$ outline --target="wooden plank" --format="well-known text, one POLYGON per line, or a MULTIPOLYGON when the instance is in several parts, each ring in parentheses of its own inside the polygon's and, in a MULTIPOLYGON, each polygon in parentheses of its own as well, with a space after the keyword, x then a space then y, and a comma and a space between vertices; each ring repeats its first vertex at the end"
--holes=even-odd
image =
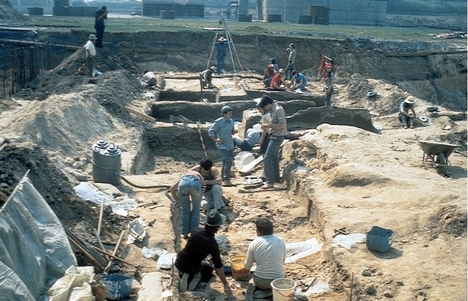
POLYGON ((152 117, 138 111, 130 107, 125 107, 126 110, 130 113, 134 114, 147 120, 152 122, 156 122, 156 119, 152 117))

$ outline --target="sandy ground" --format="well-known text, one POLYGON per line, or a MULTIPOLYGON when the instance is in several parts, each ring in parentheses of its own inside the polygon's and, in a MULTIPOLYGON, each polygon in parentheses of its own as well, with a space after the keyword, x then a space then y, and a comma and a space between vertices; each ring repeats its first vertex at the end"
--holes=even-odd
MULTIPOLYGON (((371 133, 354 127, 323 124, 317 128, 301 132, 303 138, 285 143, 282 150, 283 190, 265 191, 242 191, 244 179, 239 173, 233 179, 240 186, 223 188, 228 206, 221 211, 228 217, 228 224, 218 233, 223 242, 223 258, 227 265, 231 255, 245 253, 250 239, 255 237, 254 220, 260 216, 274 220, 276 233, 290 243, 316 238, 323 246, 319 252, 285 266, 288 278, 294 279, 299 286, 316 276, 315 284, 325 282, 330 288, 320 296, 301 297, 310 300, 431 300, 458 301, 467 299, 466 186, 466 115, 441 108, 431 124, 418 123, 415 129, 401 129, 395 114, 381 114, 394 104, 387 101, 400 89, 382 84, 381 99, 376 102, 349 97, 349 93, 357 93, 355 86, 347 82, 338 84, 334 105, 344 107, 364 107, 375 111, 374 123, 381 128, 381 134, 371 133), (332 244, 335 229, 345 228, 351 234, 366 234, 374 225, 393 230, 392 248, 386 253, 370 252, 364 243, 355 244, 349 250, 332 244), (423 152, 417 140, 456 144, 457 148, 449 157, 449 165, 439 168, 422 162, 423 152)), ((78 183, 77 173, 91 182, 90 146, 102 137, 119 145, 123 152, 122 172, 127 178, 141 186, 172 184, 204 155, 199 148, 187 152, 183 141, 179 141, 181 148, 172 150, 150 149, 146 155, 140 152, 141 134, 145 128, 156 126, 137 116, 130 115, 123 109, 127 104, 145 111, 153 101, 139 85, 135 77, 127 72, 116 71, 103 74, 95 85, 76 75, 52 76, 48 77, 49 95, 33 91, 2 101, 0 133, 2 161, 1 174, 18 174, 27 167, 32 169, 33 183, 45 194, 54 209, 63 208, 57 212, 65 225, 92 243, 96 243, 91 228, 96 227, 99 208, 70 195, 71 187, 78 183), (131 166, 137 156, 148 157, 148 162, 131 173, 131 166), (54 181, 40 176, 50 169, 54 181), (65 191, 59 195, 54 185, 65 191)), ((169 252, 178 252, 185 242, 180 238, 179 213, 160 189, 141 189, 122 184, 118 188, 138 202, 140 206, 124 219, 105 211, 102 239, 108 249, 112 249, 126 223, 140 216, 147 225, 147 237, 141 242, 123 245, 117 254, 140 269, 120 265, 121 271, 133 275, 139 281, 144 273, 160 271, 166 280, 171 279, 171 270, 157 270, 156 259, 142 257, 142 247, 165 249, 169 252)), ((219 280, 194 292, 177 293, 178 278, 174 276, 171 287, 174 300, 225 300, 219 280)), ((236 289, 231 300, 242 300, 246 283, 228 278, 236 289)), ((165 86, 183 90, 198 89, 197 81, 174 84, 168 79, 165 86)), ((427 101, 418 100, 417 115, 426 114, 427 101)), ((219 88, 232 87, 233 81, 214 79, 219 88)), ((314 92, 320 92, 319 84, 311 81, 309 89, 314 92)), ((216 151, 209 150, 218 165, 221 158, 216 151)), ((131 300, 137 300, 138 286, 136 282, 131 300)), ((260 165, 254 171, 255 176, 262 174, 260 165)))

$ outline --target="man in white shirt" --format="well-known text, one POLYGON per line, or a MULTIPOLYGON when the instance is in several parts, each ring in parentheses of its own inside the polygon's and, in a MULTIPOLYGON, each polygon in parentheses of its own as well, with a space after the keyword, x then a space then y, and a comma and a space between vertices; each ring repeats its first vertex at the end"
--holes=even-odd
POLYGON ((96 51, 94 43, 96 42, 96 37, 94 34, 90 34, 89 39, 85 45, 84 46, 86 53, 86 59, 87 75, 91 77, 93 77, 94 71, 94 59, 96 55, 96 51))
MULTIPOLYGON (((276 279, 280 278, 284 278, 285 275, 283 266, 286 258, 286 249, 284 240, 280 237, 273 234, 273 224, 269 219, 263 218, 258 218, 255 223, 258 237, 251 242, 248 247, 246 259, 244 263, 246 271, 252 268, 254 261, 256 264, 256 269, 253 275, 253 282, 256 288, 267 292, 271 292, 271 282, 276 279)), ((254 296, 258 295, 255 291, 254 296)))

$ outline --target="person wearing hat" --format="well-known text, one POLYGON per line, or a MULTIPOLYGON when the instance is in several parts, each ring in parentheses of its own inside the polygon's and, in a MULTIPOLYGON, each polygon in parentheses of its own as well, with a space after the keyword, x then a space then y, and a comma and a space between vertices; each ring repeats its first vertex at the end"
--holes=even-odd
POLYGON ((214 88, 214 85, 212 83, 213 75, 216 71, 216 67, 215 66, 211 66, 211 67, 205 70, 200 74, 200 78, 201 84, 202 89, 209 89, 214 88))
POLYGON ((96 55, 96 51, 95 46, 94 44, 96 40, 96 36, 94 34, 90 34, 89 38, 87 42, 84 46, 86 53, 86 60, 87 74, 88 76, 93 77, 94 71, 94 60, 96 55))
POLYGON ((182 235, 186 240, 188 237, 189 233, 198 228, 200 217, 200 209, 203 192, 203 188, 206 185, 203 177, 198 171, 189 170, 170 188, 170 192, 173 198, 180 204, 181 210, 181 221, 182 235))
POLYGON ((214 46, 216 47, 217 55, 216 53, 217 64, 216 68, 217 74, 220 74, 225 72, 225 63, 226 51, 229 46, 229 43, 225 37, 221 36, 215 43, 214 46))
POLYGON ((411 96, 409 96, 402 102, 401 103, 399 107, 399 113, 398 117, 403 127, 407 129, 408 128, 412 128, 414 127, 413 122, 415 117, 416 119, 416 114, 413 107, 415 103, 415 99, 411 96))
POLYGON ((104 46, 102 44, 105 27, 105 20, 107 20, 108 11, 106 6, 101 6, 101 8, 96 11, 95 14, 95 25, 94 25, 96 32, 97 39, 96 40, 96 47, 101 48, 104 46))
POLYGON ((213 270, 215 270, 217 275, 223 284, 224 288, 224 292, 228 295, 232 294, 231 288, 224 273, 219 247, 215 237, 220 227, 224 222, 222 215, 216 209, 212 209, 207 212, 204 222, 205 225, 203 229, 194 230, 191 234, 185 246, 177 255, 175 265, 179 272, 180 281, 179 286, 180 293, 189 290, 195 290, 200 282, 209 282, 212 276, 213 270), (208 255, 211 255, 211 264, 205 261, 208 255))
POLYGON ((232 135, 233 135, 235 131, 234 122, 232 118, 232 108, 226 105, 222 107, 221 112, 221 117, 217 118, 211 126, 208 131, 209 136, 212 138, 222 155, 223 159, 222 170, 221 174, 222 176, 223 186, 233 186, 230 180, 231 175, 231 169, 233 161, 233 154, 234 144, 232 135))
POLYGON ((285 70, 286 73, 285 78, 286 80, 290 80, 291 78, 291 74, 294 68, 294 65, 297 52, 296 53, 295 45, 292 43, 291 42, 286 50, 289 51, 288 62, 287 66, 285 70))
POLYGON ((274 75, 270 83, 270 86, 268 90, 273 90, 280 91, 285 90, 284 88, 284 84, 285 84, 282 78, 284 71, 281 67, 278 72, 274 75))
POLYGON ((270 113, 270 123, 262 125, 262 129, 269 132, 269 140, 263 161, 264 165, 264 173, 266 180, 265 184, 260 188, 264 189, 273 188, 275 184, 281 182, 279 167, 279 150, 284 140, 284 136, 288 134, 286 119, 284 110, 280 105, 273 101, 273 99, 267 95, 263 95, 258 105, 260 108, 264 108, 265 113, 270 113))
MULTIPOLYGON (((274 234, 274 227, 272 222, 266 218, 260 218, 255 221, 257 237, 248 246, 246 259, 244 263, 244 268, 249 271, 256 262, 256 268, 253 274, 253 277, 250 283, 254 285, 257 290, 253 292, 254 299, 271 297, 272 293, 271 286, 271 282, 276 279, 285 277, 284 266, 286 258, 286 248, 284 240, 280 237, 274 234)), ((252 299, 246 293, 246 300, 252 299)))
POLYGON ((269 64, 265 70, 264 69, 263 82, 266 88, 271 86, 270 85, 271 81, 276 72, 275 71, 274 66, 273 64, 269 64))

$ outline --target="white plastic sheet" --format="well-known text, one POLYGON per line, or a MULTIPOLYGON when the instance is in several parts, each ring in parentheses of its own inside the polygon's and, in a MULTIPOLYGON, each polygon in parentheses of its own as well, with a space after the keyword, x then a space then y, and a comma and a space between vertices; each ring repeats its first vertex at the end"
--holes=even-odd
POLYGON ((324 243, 320 243, 314 238, 312 238, 306 241, 305 241, 286 244, 286 259, 285 263, 293 263, 299 259, 310 255, 316 253, 320 251, 324 243))
POLYGON ((177 255, 176 253, 165 253, 160 256, 156 264, 157 265, 157 269, 164 269, 169 270, 173 267, 172 266, 176 259, 177 255))
POLYGON ((137 208, 138 205, 135 200, 127 197, 120 197, 116 199, 113 197, 101 191, 96 187, 90 183, 86 182, 80 182, 80 184, 74 187, 74 189, 77 195, 84 200, 86 200, 94 203, 100 205, 103 200, 104 204, 111 207, 114 213, 123 216, 128 216, 128 211, 137 208))
POLYGON ((340 246, 345 248, 349 251, 353 245, 357 243, 360 243, 365 242, 366 238, 366 234, 357 233, 353 233, 355 234, 342 235, 342 234, 338 235, 333 239, 332 244, 333 247, 340 246))
POLYGON ((67 270, 65 275, 57 281, 54 284, 48 293, 50 297, 49 296, 49 301, 94 301, 94 298, 90 284, 92 275, 88 273, 87 269, 72 266, 67 270))
POLYGON ((0 212, 0 295, 2 301, 33 300, 47 300, 48 298, 45 294, 55 281, 63 276, 68 267, 77 265, 75 258, 61 223, 47 203, 34 187, 26 175, 20 182, 0 212))

